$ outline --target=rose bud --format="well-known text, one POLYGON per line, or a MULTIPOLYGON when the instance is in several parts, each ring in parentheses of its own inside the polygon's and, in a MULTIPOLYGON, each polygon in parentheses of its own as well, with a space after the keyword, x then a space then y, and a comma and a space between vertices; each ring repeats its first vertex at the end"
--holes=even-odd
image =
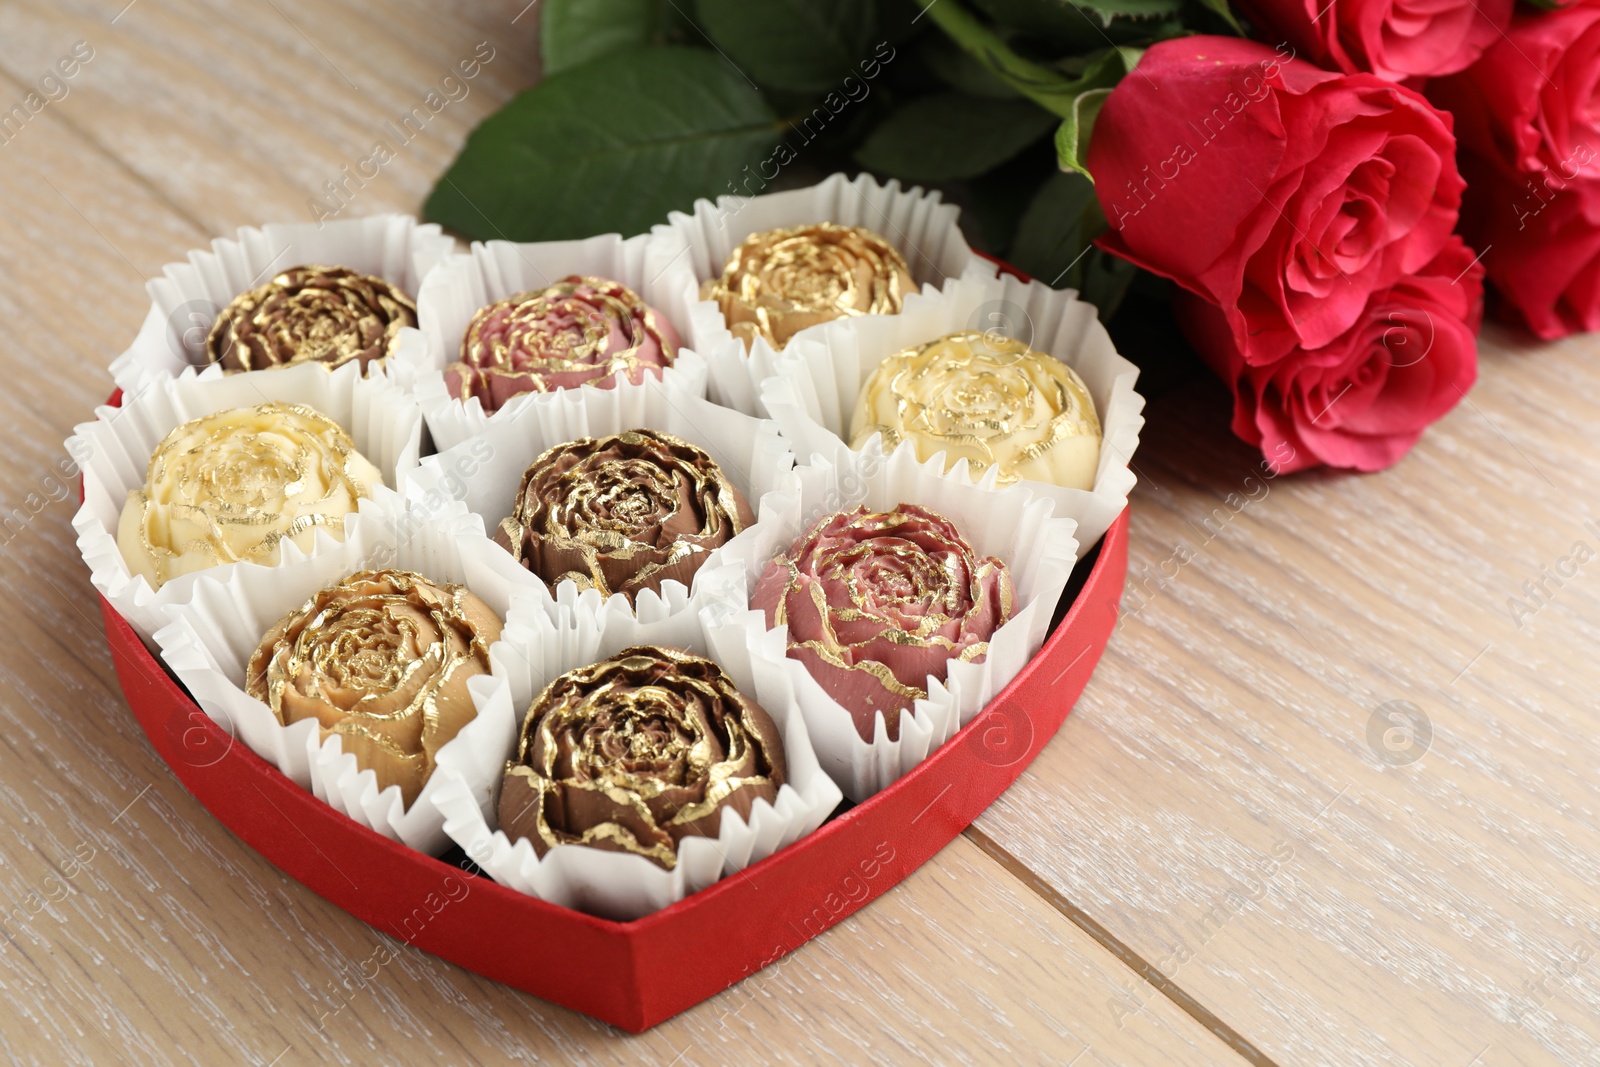
POLYGON ((643 589, 658 592, 668 578, 689 585, 709 554, 755 522, 750 505, 707 452, 671 434, 643 428, 601 438, 586 438, 553 447, 537 457, 525 472, 512 515, 501 522, 494 539, 552 587, 569 578, 583 588, 632 598, 643 589))
POLYGON ((603 278, 572 275, 542 290, 519 293, 478 310, 461 340, 460 360, 445 371, 450 394, 463 402, 476 395, 486 413, 493 413, 517 395, 590 385, 600 388, 613 388, 620 372, 634 385, 651 376, 660 379, 663 368, 673 365, 680 342, 674 326, 626 286, 603 278))
POLYGON ((255 407, 224 410, 175 427, 151 454, 144 488, 130 492, 120 517, 116 540, 132 574, 144 576, 154 589, 180 575, 231 562, 275 563, 282 539, 310 552, 317 527, 342 537, 344 520, 383 478, 375 466, 357 451, 349 435, 332 419, 306 406, 271 401, 255 407))
POLYGON ((502 622, 482 600, 460 585, 433 583, 413 572, 397 570, 361 571, 318 593, 279 622, 265 636, 247 666, 246 692, 267 704, 283 726, 311 718, 319 724, 319 737, 340 736, 343 751, 354 755, 360 768, 374 771, 380 791, 397 784, 408 809, 434 771, 436 755, 476 715, 467 680, 489 672, 489 646, 499 638, 502 622))
POLYGON ((1102 433, 1092 398, 1079 375, 1063 362, 998 333, 960 332, 888 356, 860 390, 851 424, 851 447, 860 450, 874 433, 882 433, 885 452, 892 451, 903 439, 912 442, 920 462, 944 451, 946 471, 964 458, 974 479, 995 466, 999 485, 1026 479, 1086 490, 1094 489, 1102 433))
POLYGON ((237 296, 213 323, 206 342, 209 360, 221 363, 227 372, 269 369, 316 361, 334 367, 355 360, 364 367, 381 362, 390 352, 401 328, 418 324, 413 299, 383 279, 340 267, 307 265, 287 269, 267 283, 237 296))
POLYGON ((779 350, 801 329, 846 316, 899 313, 904 295, 918 291, 904 257, 885 238, 865 228, 819 223, 752 234, 733 252, 719 277, 704 283, 699 298, 717 302, 731 332, 749 348, 757 336, 762 337, 779 350))
POLYGON ((978 662, 987 655, 989 638, 1010 618, 1016 599, 1007 564, 994 557, 979 558, 951 521, 925 507, 903 503, 891 512, 869 513, 864 506, 825 519, 768 564, 757 583, 750 606, 765 613, 769 628, 787 625, 788 655, 803 664, 831 698, 851 713, 861 739, 872 742, 876 713, 882 710, 889 740, 897 739, 900 716, 926 695, 927 677, 946 680, 949 661, 978 662))
POLYGON ((725 809, 748 819, 757 800, 773 803, 786 779, 785 755, 778 727, 762 707, 738 692, 724 670, 712 661, 675 649, 636 645, 604 661, 567 672, 548 685, 530 707, 522 727, 514 759, 508 762, 499 800, 499 828, 513 841, 526 837, 540 857, 559 844, 576 844, 639 855, 669 870, 677 865, 677 843, 692 835, 717 838, 725 809))

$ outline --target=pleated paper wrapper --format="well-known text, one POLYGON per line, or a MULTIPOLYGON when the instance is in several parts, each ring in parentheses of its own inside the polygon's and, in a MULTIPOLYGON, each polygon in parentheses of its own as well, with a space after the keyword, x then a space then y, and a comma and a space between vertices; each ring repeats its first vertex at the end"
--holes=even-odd
MULTIPOLYGON (((358 451, 378 468, 390 489, 399 487, 403 474, 417 464, 423 431, 421 416, 412 400, 383 376, 362 377, 358 364, 351 363, 331 371, 319 365, 304 365, 266 372, 226 375, 216 365, 198 373, 188 367, 177 378, 152 380, 117 407, 98 407, 95 421, 78 425, 67 447, 72 456, 82 456, 84 501, 72 522, 94 585, 149 645, 155 631, 168 623, 172 606, 187 599, 199 575, 238 565, 232 564, 175 578, 154 591, 145 577, 132 575, 116 541, 118 522, 129 493, 145 486, 150 456, 167 434, 180 424, 222 410, 277 401, 305 404, 335 420, 350 434, 358 451)), ((314 532, 312 556, 325 551, 338 541, 321 527, 314 532)), ((280 560, 294 561, 307 555, 286 538, 280 542, 280 560)))
MULTIPOLYGON (((736 544, 755 539, 781 500, 797 491, 793 450, 771 421, 752 418, 718 406, 667 383, 651 380, 638 389, 618 390, 574 389, 561 391, 554 403, 521 409, 490 421, 484 430, 451 449, 423 460, 407 477, 405 492, 414 508, 426 511, 445 501, 462 500, 491 533, 512 512, 526 468, 547 449, 585 437, 596 437, 637 429, 654 429, 671 433, 707 451, 749 503, 757 521, 733 539, 736 544)), ((516 566, 518 589, 546 591, 546 582, 514 563, 511 556, 497 545, 494 550, 516 566)), ((729 579, 712 579, 717 568, 702 566, 691 584, 698 599, 704 587, 729 579)), ((627 597, 613 596, 607 606, 609 611, 629 611, 627 597)), ((647 590, 638 595, 641 601, 657 595, 647 590)), ((682 586, 670 578, 663 587, 682 586)))
MULTIPOLYGON (((675 257, 686 257, 692 269, 691 287, 687 293, 689 329, 686 339, 710 363, 709 397, 716 402, 753 415, 764 415, 759 382, 775 371, 773 349, 765 339, 757 338, 749 351, 731 334, 716 302, 699 300, 700 283, 719 276, 734 249, 753 233, 820 222, 864 227, 881 235, 904 255, 915 282, 925 290, 962 275, 975 259, 957 224, 959 209, 943 202, 939 193, 918 187, 902 188, 896 180, 883 185, 865 173, 852 180, 838 173, 811 187, 754 196, 726 195, 696 202, 692 213, 671 212, 667 223, 655 225, 652 235, 659 240, 650 253, 663 269, 675 257)), ((877 315, 839 320, 847 323, 877 315)), ((818 327, 799 332, 804 338, 818 327)))
POLYGON ((786 626, 768 631, 764 612, 751 609, 740 614, 757 648, 789 674, 818 758, 848 798, 859 803, 904 776, 967 723, 1017 675, 1041 647, 1077 556, 1074 520, 1056 516, 1053 501, 1017 487, 989 490, 943 473, 937 462, 919 463, 908 449, 885 457, 875 443, 861 454, 846 453, 838 465, 821 459, 797 470, 803 488, 779 520, 766 525, 759 540, 721 550, 722 559, 741 564, 749 593, 769 562, 827 516, 863 505, 873 512, 889 511, 902 504, 920 504, 951 520, 980 558, 993 555, 1009 567, 1017 595, 1013 616, 992 635, 987 656, 980 662, 950 662, 945 681, 929 675, 925 687, 929 695, 900 716, 898 738, 889 740, 882 710, 876 716, 873 740, 863 741, 850 712, 829 696, 801 662, 786 657, 786 626))
MULTIPOLYGON (((319 223, 290 223, 241 228, 234 237, 214 239, 209 250, 191 250, 186 261, 165 265, 162 276, 146 283, 153 304, 131 347, 110 364, 113 378, 124 393, 135 393, 151 381, 175 377, 187 367, 203 368, 209 364, 204 343, 214 320, 238 295, 265 283, 289 268, 305 265, 340 266, 385 279, 416 299, 424 274, 454 250, 454 240, 433 224, 420 224, 409 215, 385 214, 319 223)), ((248 372, 268 375, 276 370, 248 372)))
MULTIPOLYGON (((173 621, 155 634, 162 657, 204 711, 232 736, 318 798, 359 823, 424 853, 437 854, 449 847, 441 816, 432 801, 448 771, 475 802, 486 806, 503 770, 504 752, 516 729, 506 705, 477 703, 478 715, 437 752, 435 771, 408 810, 397 784, 380 791, 374 771, 360 769, 355 756, 344 752, 338 734, 321 741, 313 719, 284 727, 265 703, 245 693, 243 685, 249 661, 265 634, 281 619, 307 602, 315 593, 361 570, 389 568, 415 571, 431 581, 464 584, 503 619, 510 608, 511 591, 477 519, 457 503, 424 521, 408 515, 398 495, 385 492, 374 500, 362 500, 359 513, 347 522, 347 539, 316 556, 271 567, 242 563, 196 581, 191 600, 173 609, 173 621)), ((493 689, 489 675, 468 680, 469 692, 493 689)), ((513 679, 509 683, 518 700, 532 700, 523 682, 513 679)))
POLYGON ((610 919, 626 921, 655 912, 787 846, 819 827, 839 803, 840 790, 818 764, 788 674, 774 657, 757 652, 760 636, 739 622, 734 601, 696 611, 641 610, 637 615, 604 612, 597 596, 576 597, 572 586, 564 587, 556 618, 520 600, 512 606, 494 681, 473 691, 482 715, 513 715, 519 726, 529 704, 517 696, 522 689, 538 691, 566 671, 592 664, 636 644, 671 646, 713 659, 727 672, 737 688, 767 710, 783 736, 788 776, 774 803, 757 800, 748 821, 725 808, 717 837, 690 837, 679 844, 676 867, 669 871, 640 856, 569 844, 556 846, 541 859, 526 838, 514 842, 498 829, 495 806, 481 806, 469 783, 454 776, 432 798, 445 817, 445 831, 495 881, 547 901, 610 919))
MULTIPOLYGON (((763 381, 762 392, 768 411, 794 445, 801 465, 820 455, 838 462, 851 454, 847 441, 857 399, 866 381, 887 356, 953 332, 997 330, 1067 363, 1082 377, 1093 400, 1103 433, 1094 490, 1081 490, 1030 480, 1014 483, 1056 502, 1056 513, 1076 520, 1080 554, 1096 544, 1123 509, 1136 480, 1130 466, 1142 430, 1144 398, 1135 389, 1139 369, 1117 352, 1091 304, 1078 300, 1074 293, 1010 277, 985 276, 977 269, 947 283, 938 297, 911 301, 901 315, 862 317, 847 324, 832 322, 815 328, 789 346, 779 361, 779 373, 763 381)), ((950 476, 972 482, 964 459, 951 468, 950 476)), ((976 484, 992 487, 997 472, 991 469, 976 484)), ((914 446, 906 440, 898 450, 914 454, 914 446)))
MULTIPOLYGON (((528 405, 546 411, 562 406, 570 389, 520 395, 489 416, 476 396, 464 402, 449 396, 444 370, 459 359, 462 339, 474 314, 484 306, 526 291, 542 289, 570 275, 596 276, 625 284, 675 327, 684 343, 673 365, 664 369, 661 379, 692 395, 705 395, 707 364, 689 342, 689 270, 685 257, 651 257, 650 248, 657 241, 647 234, 625 239, 613 234, 575 241, 528 243, 497 241, 473 244, 470 254, 449 256, 423 283, 418 303, 419 329, 403 331, 390 371, 397 381, 414 391, 438 450, 450 449, 494 422, 528 405)), ((626 393, 641 388, 620 375, 609 389, 626 393)), ((578 389, 596 390, 592 384, 578 389)))

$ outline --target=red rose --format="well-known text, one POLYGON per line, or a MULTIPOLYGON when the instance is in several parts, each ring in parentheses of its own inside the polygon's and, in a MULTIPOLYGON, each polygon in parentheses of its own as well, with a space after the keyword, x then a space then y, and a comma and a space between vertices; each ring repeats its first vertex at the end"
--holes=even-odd
POLYGON ((1600 78, 1600 3, 1589 0, 1561 10, 1518 15, 1508 34, 1467 71, 1429 86, 1430 97, 1456 114, 1462 143, 1462 170, 1471 178, 1462 212, 1462 233, 1484 253, 1483 263, 1499 297, 1498 313, 1548 341, 1576 331, 1600 329, 1600 112, 1594 108, 1595 85, 1600 78))
POLYGON ((1096 122, 1088 158, 1102 206, 1114 229, 1099 240, 1102 247, 1168 278, 1222 309, 1245 362, 1263 366, 1296 349, 1318 349, 1333 343, 1361 320, 1374 293, 1427 266, 1445 246, 1456 223, 1463 183, 1454 164, 1455 144, 1448 118, 1415 93, 1369 74, 1331 74, 1252 42, 1216 37, 1190 37, 1156 44, 1109 96, 1096 122))
POLYGON ((1263 36, 1284 40, 1298 52, 1322 67, 1347 73, 1368 72, 1391 81, 1450 74, 1466 68, 1499 39, 1512 18, 1513 0, 1262 0, 1243 0, 1239 7, 1262 28, 1263 36))
POLYGON ((1475 246, 1484 249, 1483 263, 1499 297, 1497 317, 1523 325, 1543 340, 1553 340, 1575 332, 1600 330, 1600 189, 1595 181, 1564 182, 1551 171, 1535 176, 1512 177, 1476 156, 1468 156, 1463 163, 1471 180, 1463 214, 1463 229, 1475 246))
POLYGON ((1187 334, 1207 361, 1235 389, 1234 433, 1258 447, 1279 474, 1322 464, 1368 471, 1389 467, 1414 445, 1424 429, 1454 406, 1476 381, 1476 333, 1481 320, 1483 267, 1456 237, 1430 265, 1374 294, 1358 323, 1328 344, 1264 366, 1247 365, 1219 308, 1187 293, 1180 293, 1176 310, 1187 334))
POLYGON ((1461 146, 1510 172, 1528 174, 1554 170, 1567 180, 1579 174, 1600 178, 1600 113, 1593 108, 1596 82, 1600 77, 1600 4, 1591 0, 1561 10, 1519 13, 1507 34, 1494 44, 1470 70, 1429 85, 1429 97, 1454 114, 1461 146))

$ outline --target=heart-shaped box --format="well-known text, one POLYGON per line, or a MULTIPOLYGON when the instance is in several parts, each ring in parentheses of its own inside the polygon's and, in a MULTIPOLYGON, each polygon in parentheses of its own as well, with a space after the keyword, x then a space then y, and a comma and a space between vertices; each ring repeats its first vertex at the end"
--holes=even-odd
POLYGON ((126 621, 102 598, 107 639, 126 699, 154 747, 189 791, 221 822, 287 874, 378 930, 496 980, 634 1032, 645 1030, 776 961, 889 889, 938 852, 1007 788, 1056 732, 1087 682, 1114 627, 1126 573, 1128 516, 1125 510, 1095 549, 1080 562, 1062 603, 1068 608, 1037 656, 971 723, 898 782, 764 860, 644 919, 627 922, 608 921, 530 897, 395 842, 359 825, 295 784, 212 721, 154 657, 126 621))

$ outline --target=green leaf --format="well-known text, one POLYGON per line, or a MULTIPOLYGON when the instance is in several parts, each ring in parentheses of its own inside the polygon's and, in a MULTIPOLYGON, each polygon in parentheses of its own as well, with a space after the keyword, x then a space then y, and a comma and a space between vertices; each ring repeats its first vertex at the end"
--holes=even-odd
POLYGON ((1094 31, 1093 23, 1086 20, 1081 10, 1064 0, 973 0, 976 6, 998 24, 1019 31, 1024 35, 1054 45, 1075 46, 1083 39, 1086 31, 1094 31))
POLYGON ((1090 182, 1081 174, 1059 172, 1050 176, 1038 190, 1017 226, 1017 233, 1007 258, 1015 267, 1056 288, 1076 288, 1083 299, 1096 305, 1102 322, 1108 320, 1115 312, 1137 271, 1132 265, 1093 246, 1093 240, 1108 227, 1090 182))
POLYGON ((1064 171, 1075 171, 1092 180, 1086 165, 1086 158, 1094 122, 1106 99, 1110 96, 1111 89, 1095 89, 1079 94, 1074 100, 1072 114, 1063 119, 1056 132, 1055 141, 1059 164, 1064 171))
MULTIPOLYGON (((754 81, 764 86, 803 92, 821 92, 838 86, 844 77, 859 72, 860 63, 884 59, 873 52, 880 39, 879 0, 696 0, 695 9, 702 29, 718 47, 754 81)), ((883 54, 894 55, 886 46, 883 54)))
POLYGON ((1095 306, 1102 323, 1108 322, 1118 311, 1131 283, 1140 272, 1134 264, 1096 247, 1090 250, 1081 264, 1083 276, 1078 286, 1081 299, 1095 306))
POLYGON ((656 26, 658 0, 542 0, 540 19, 540 49, 544 76, 549 76, 628 46, 648 43, 656 26))
POLYGON ((924 36, 919 50, 921 59, 931 71, 952 88, 969 95, 999 99, 1018 98, 1019 91, 973 56, 963 50, 944 34, 935 33, 924 36))
POLYGON ((688 209, 697 197, 714 197, 767 157, 780 138, 780 124, 757 92, 717 54, 701 48, 638 47, 614 52, 551 77, 516 97, 472 132, 460 154, 429 196, 425 216, 468 238, 531 241, 576 238, 605 232, 640 233, 674 209, 688 209))
POLYGON ((1093 184, 1081 174, 1058 172, 1049 176, 1037 191, 1019 222, 1007 259, 1014 266, 1032 276, 1053 285, 1073 284, 1077 279, 1064 280, 1063 275, 1078 261, 1087 242, 1085 217, 1097 205, 1093 184))
POLYGON ((976 6, 1001 27, 1038 46, 1080 52, 1138 36, 1142 32, 1138 23, 1178 14, 1182 7, 1182 0, 1079 0, 1075 3, 1064 0, 973 0, 976 6))
POLYGON ((1019 221, 1043 183, 1058 172, 1053 145, 1048 139, 1041 139, 1006 164, 977 177, 963 181, 959 190, 963 227, 970 233, 976 228, 977 243, 987 252, 1007 259, 1019 221))
POLYGON ((1178 13, 1182 6, 1182 0, 1081 0, 1080 6, 1099 15, 1102 27, 1109 27, 1114 19, 1121 17, 1139 20, 1154 19, 1178 13))
MULTIPOLYGON (((1227 0, 1201 0, 1202 5, 1222 17, 1229 27, 1242 36, 1245 36, 1245 31, 1229 7, 1227 0)), ((1531 1, 1538 4, 1539 0, 1531 0, 1531 1)))
POLYGON ((1076 77, 1021 56, 999 36, 954 0, 919 0, 930 19, 952 40, 1008 84, 1039 105, 1063 118, 1076 120, 1076 99, 1084 91, 1114 86, 1126 71, 1122 50, 1109 47, 1092 55, 1076 77))
POLYGON ((917 181, 942 181, 973 177, 1009 160, 1028 145, 1043 136, 1056 121, 1049 113, 1026 101, 985 99, 949 92, 917 97, 895 111, 869 134, 854 156, 863 166, 895 177, 917 181))

